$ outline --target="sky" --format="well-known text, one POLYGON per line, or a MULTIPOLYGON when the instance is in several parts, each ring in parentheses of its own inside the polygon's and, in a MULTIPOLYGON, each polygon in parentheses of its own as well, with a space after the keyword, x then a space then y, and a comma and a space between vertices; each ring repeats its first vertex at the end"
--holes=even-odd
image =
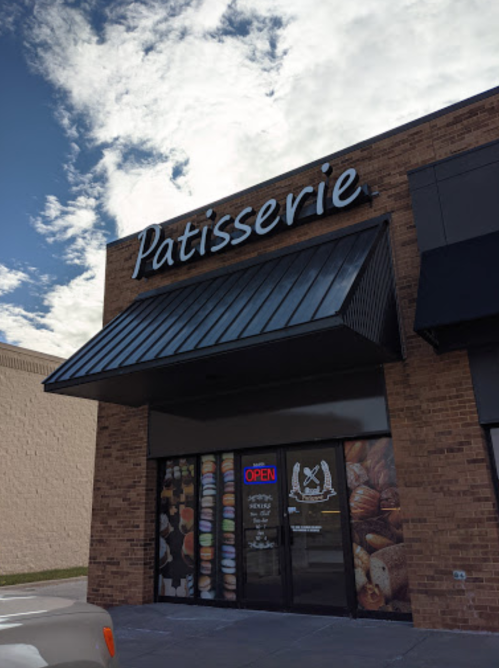
POLYGON ((101 328, 106 243, 204 205, 451 104, 499 85, 499 3, 488 0, 255 0, 100 0, 0 0, 0 341, 63 357, 69 356, 101 328))

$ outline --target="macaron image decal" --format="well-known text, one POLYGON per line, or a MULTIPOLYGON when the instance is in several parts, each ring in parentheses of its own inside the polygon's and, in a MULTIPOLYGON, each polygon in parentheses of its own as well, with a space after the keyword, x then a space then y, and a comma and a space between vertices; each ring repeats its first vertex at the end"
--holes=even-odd
POLYGON ((199 553, 200 557, 198 583, 198 595, 203 599, 214 599, 216 595, 216 575, 214 566, 215 554, 216 516, 217 476, 216 454, 201 455, 200 470, 200 486, 199 490, 200 504, 200 516, 198 526, 199 553))
POLYGON ((222 495, 222 543, 221 548, 218 553, 218 569, 221 575, 220 578, 223 598, 228 601, 236 601, 236 591, 237 575, 235 537, 236 528, 235 489, 234 452, 229 452, 221 454, 220 467, 223 484, 222 495))
POLYGON ((186 598, 194 596, 195 545, 194 536, 195 513, 194 498, 195 457, 168 459, 162 463, 160 501, 159 534, 159 574, 158 591, 160 596, 186 598))

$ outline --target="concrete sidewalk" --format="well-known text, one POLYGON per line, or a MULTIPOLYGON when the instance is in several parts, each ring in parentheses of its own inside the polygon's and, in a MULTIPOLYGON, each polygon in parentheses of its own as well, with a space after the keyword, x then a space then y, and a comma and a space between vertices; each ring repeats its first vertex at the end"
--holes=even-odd
POLYGON ((499 668, 499 635, 416 630, 411 624, 404 623, 242 610, 222 609, 164 603, 139 607, 120 607, 111 609, 122 668, 403 668, 499 668))
MULTIPOLYGON (((119 607, 109 610, 114 620, 116 640, 122 668, 442 668, 499 668, 499 634, 484 634, 417 630, 408 623, 385 622, 332 617, 224 609, 162 603, 154 605, 119 607)), ((0 588, 0 592, 57 596, 86 600, 86 577, 67 580, 0 588)))

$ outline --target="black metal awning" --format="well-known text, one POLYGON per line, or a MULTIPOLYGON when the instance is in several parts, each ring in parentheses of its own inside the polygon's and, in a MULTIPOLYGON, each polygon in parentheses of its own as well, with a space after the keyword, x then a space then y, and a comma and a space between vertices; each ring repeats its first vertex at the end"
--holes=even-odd
POLYGON ((419 285, 414 330, 441 352, 499 341, 499 233, 491 233, 428 251, 422 253, 419 285))
POLYGON ((393 280, 386 221, 358 226, 348 234, 330 234, 269 255, 142 295, 44 381, 46 391, 55 392, 133 406, 161 403, 259 383, 305 376, 341 368, 357 367, 399 359, 400 351, 393 280))

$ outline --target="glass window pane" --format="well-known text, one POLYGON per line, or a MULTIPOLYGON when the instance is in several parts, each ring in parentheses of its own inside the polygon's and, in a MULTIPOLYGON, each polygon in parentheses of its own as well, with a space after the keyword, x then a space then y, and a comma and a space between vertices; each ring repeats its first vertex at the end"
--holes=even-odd
POLYGON ((230 452, 221 454, 220 463, 220 476, 222 491, 221 521, 219 534, 221 542, 218 559, 219 569, 219 596, 228 601, 236 601, 237 568, 236 553, 236 521, 234 453, 230 452))
POLYGON ((195 556, 194 531, 195 517, 194 491, 195 457, 170 459, 163 462, 161 474, 162 485, 160 495, 159 577, 159 596, 164 597, 191 598, 194 594, 194 578, 195 556))
POLYGON ((287 510, 289 519, 293 604, 318 605, 343 608, 347 606, 340 504, 337 479, 335 448, 315 448, 307 447, 303 449, 292 449, 287 452, 288 502, 287 510))
POLYGON ((203 599, 219 599, 227 601, 236 601, 237 566, 236 555, 236 519, 235 496, 234 452, 218 454, 208 454, 200 456, 199 519, 199 553, 198 596, 203 599))
POLYGON ((200 513, 198 538, 200 562, 199 561, 198 595, 203 599, 214 599, 216 595, 216 581, 215 558, 216 545, 218 480, 217 473, 217 458, 215 454, 207 454, 200 457, 200 489, 199 493, 200 503, 200 513))
POLYGON ((353 551, 358 605, 359 609, 407 613, 411 611, 399 494, 397 484, 393 446, 390 437, 371 440, 347 441, 344 445, 353 545, 353 551))
POLYGON ((264 602, 275 605, 282 604, 283 597, 281 571, 280 550, 282 530, 278 488, 277 456, 274 451, 241 456, 242 478, 243 555, 245 574, 243 595, 245 600, 264 602), (274 472, 273 478, 266 472, 274 472))
POLYGON ((495 473, 496 477, 499 477, 499 428, 492 428, 490 431, 493 450, 494 455, 495 473))

